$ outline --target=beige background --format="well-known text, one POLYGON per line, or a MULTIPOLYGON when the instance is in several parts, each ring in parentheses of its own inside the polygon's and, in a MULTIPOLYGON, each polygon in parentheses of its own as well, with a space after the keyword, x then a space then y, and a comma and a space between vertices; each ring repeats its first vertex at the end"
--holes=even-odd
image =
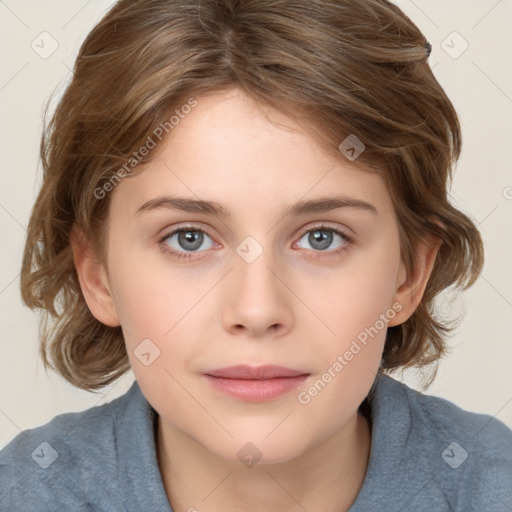
MULTIPOLYGON (((442 313, 466 313, 465 319, 450 341, 453 353, 442 362, 437 379, 426 393, 444 397, 467 409, 496 416, 512 427, 512 271, 512 169, 510 156, 512 107, 512 59, 512 0, 398 0, 398 4, 422 30, 434 46, 430 61, 437 77, 458 109, 463 127, 464 147, 451 194, 456 205, 475 219, 484 236, 487 259, 483 273, 476 285, 461 297, 443 296, 442 313)), ((112 2, 104 0, 74 1, 39 1, 7 0, 0 2, 0 33, 2 65, 0 73, 1 143, 0 199, 0 303, 1 335, 0 382, 0 448, 22 430, 43 424, 59 413, 80 410, 111 400, 126 391, 134 380, 131 373, 98 395, 77 390, 53 373, 45 374, 38 352, 38 316, 22 305, 19 292, 19 274, 27 221, 42 176, 38 153, 43 104, 55 87, 59 92, 68 79, 80 43, 112 2), (59 47, 49 56, 53 44, 59 47)), ((418 390, 422 377, 413 371, 397 376, 418 390)))

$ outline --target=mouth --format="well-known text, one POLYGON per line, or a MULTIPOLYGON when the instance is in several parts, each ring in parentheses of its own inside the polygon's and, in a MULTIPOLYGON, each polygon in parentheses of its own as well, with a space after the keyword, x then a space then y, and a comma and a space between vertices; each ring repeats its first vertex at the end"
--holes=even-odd
POLYGON ((203 375, 214 388, 223 393, 247 402, 263 402, 272 400, 288 393, 300 386, 310 374, 303 371, 272 365, 253 367, 246 365, 238 365, 205 372, 203 375))

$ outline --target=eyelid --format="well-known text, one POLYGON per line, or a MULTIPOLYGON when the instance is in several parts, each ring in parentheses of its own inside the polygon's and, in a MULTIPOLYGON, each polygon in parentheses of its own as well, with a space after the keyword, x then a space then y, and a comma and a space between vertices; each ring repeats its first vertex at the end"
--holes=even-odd
MULTIPOLYGON (((352 235, 348 234, 347 231, 353 232, 349 228, 331 225, 329 222, 321 221, 316 222, 301 229, 299 237, 301 238, 310 231, 323 229, 336 231, 345 236, 347 239, 352 240, 352 235)), ((169 229, 163 230, 163 235, 159 236, 160 240, 164 240, 177 232, 189 230, 193 231, 197 231, 205 234, 213 240, 213 238, 209 233, 207 228, 205 228, 198 224, 186 223, 186 224, 175 226, 169 229)))
MULTIPOLYGON (((209 233, 207 229, 197 225, 186 224, 188 225, 183 225, 174 227, 170 229, 163 231, 164 234, 158 236, 158 242, 161 243, 178 233, 182 232, 193 231, 202 233, 208 236, 212 240, 213 244, 217 246, 219 245, 209 233)), ((205 252, 204 250, 199 252, 205 252)))
MULTIPOLYGON (((196 260, 194 251, 190 252, 184 251, 177 251, 164 242, 169 238, 180 232, 193 231, 204 233, 206 235, 211 239, 214 246, 220 245, 211 238, 206 229, 196 225, 187 224, 187 225, 176 226, 168 230, 164 231, 165 234, 158 237, 158 246, 162 252, 173 257, 178 261, 181 257, 185 260, 196 260)), ((197 251, 200 253, 208 251, 197 251)))
POLYGON ((294 245, 298 243, 307 233, 318 231, 329 231, 339 236, 343 242, 339 248, 322 251, 311 249, 307 249, 308 252, 312 252, 314 254, 313 258, 327 258, 330 256, 338 255, 350 249, 354 243, 354 238, 346 233, 345 229, 335 226, 337 227, 330 226, 325 223, 320 223, 322 224, 307 227, 303 230, 297 241, 294 245))
POLYGON ((160 240, 165 239, 178 232, 190 230, 190 231, 194 231, 201 232, 211 237, 209 233, 207 228, 203 227, 200 225, 189 223, 184 224, 166 228, 161 231, 162 234, 156 235, 160 240))
POLYGON ((307 226, 301 231, 300 237, 307 233, 311 231, 318 230, 331 230, 337 232, 345 237, 352 242, 352 236, 347 231, 353 232, 348 228, 342 227, 338 225, 329 225, 329 222, 323 222, 321 221, 315 224, 307 226))
MULTIPOLYGON (((175 226, 163 232, 166 233, 159 237, 158 243, 163 251, 177 257, 183 257, 186 259, 194 258, 195 254, 205 253, 209 251, 176 251, 167 245, 165 241, 175 234, 189 230, 203 233, 211 239, 214 245, 218 247, 220 244, 216 242, 213 237, 209 234, 207 229, 199 225, 190 223, 185 223, 187 224, 175 226)), ((301 231, 297 241, 304 237, 304 235, 312 231, 319 230, 331 231, 337 234, 345 241, 345 245, 350 245, 354 242, 354 238, 345 231, 349 228, 337 226, 330 226, 328 222, 319 221, 315 224, 304 227, 301 231)), ((322 251, 311 251, 318 254, 319 258, 322 254, 329 255, 348 249, 346 247, 338 249, 322 251)))

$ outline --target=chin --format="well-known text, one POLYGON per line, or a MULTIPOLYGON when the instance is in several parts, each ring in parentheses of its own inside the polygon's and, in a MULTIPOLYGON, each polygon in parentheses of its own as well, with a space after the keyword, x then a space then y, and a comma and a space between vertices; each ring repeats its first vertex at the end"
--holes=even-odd
POLYGON ((298 457, 303 453, 302 444, 299 440, 289 436, 285 439, 276 435, 275 439, 261 439, 261 434, 253 437, 249 435, 241 437, 237 436, 222 446, 216 444, 211 446, 205 445, 203 446, 223 459, 234 463, 238 465, 243 464, 250 468, 257 466, 285 463, 298 457))

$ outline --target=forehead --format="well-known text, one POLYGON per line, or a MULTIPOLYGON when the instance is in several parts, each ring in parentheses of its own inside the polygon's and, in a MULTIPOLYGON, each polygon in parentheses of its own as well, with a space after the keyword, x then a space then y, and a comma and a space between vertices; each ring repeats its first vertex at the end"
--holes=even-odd
POLYGON ((377 173, 363 170, 340 154, 337 159, 324 151, 315 138, 300 125, 278 112, 266 109, 262 112, 257 103, 240 91, 238 89, 197 97, 197 106, 186 115, 158 145, 155 159, 142 171, 121 182, 114 192, 113 202, 122 203, 134 212, 145 202, 168 193, 198 199, 210 199, 233 207, 233 211, 247 207, 260 209, 280 205, 281 209, 297 202, 335 194, 350 197, 376 205, 378 210, 389 210, 392 206, 383 180, 377 173))

